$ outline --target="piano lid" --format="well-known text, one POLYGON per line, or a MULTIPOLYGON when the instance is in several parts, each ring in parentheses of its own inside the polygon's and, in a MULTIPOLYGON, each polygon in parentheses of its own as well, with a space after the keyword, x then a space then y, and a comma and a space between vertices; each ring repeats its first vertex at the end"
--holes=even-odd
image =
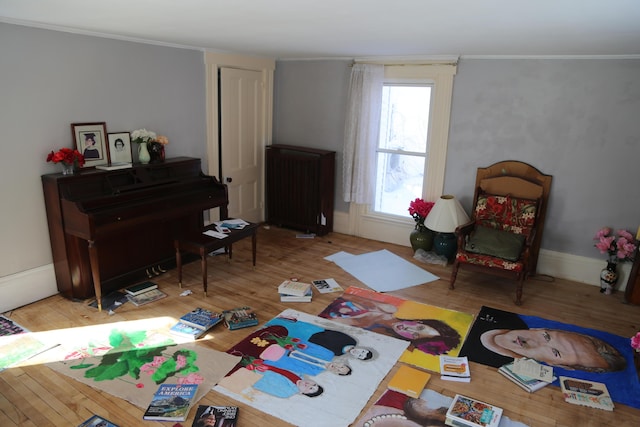
POLYGON ((100 170, 82 170, 79 174, 57 178, 61 197, 71 201, 79 201, 119 195, 139 191, 152 190, 157 187, 162 187, 198 181, 204 177, 213 178, 214 182, 219 183, 215 177, 209 177, 202 173, 199 159, 180 157, 166 160, 162 163, 142 165, 135 165, 131 168, 108 171, 100 170))

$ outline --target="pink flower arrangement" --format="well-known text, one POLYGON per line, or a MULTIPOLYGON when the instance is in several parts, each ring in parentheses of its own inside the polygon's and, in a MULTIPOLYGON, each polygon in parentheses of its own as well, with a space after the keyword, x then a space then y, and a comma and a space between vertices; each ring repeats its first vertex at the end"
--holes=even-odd
POLYGON ((424 222, 434 205, 434 202, 427 202, 420 198, 416 198, 415 200, 410 202, 410 205, 408 209, 409 213, 414 219, 416 222, 416 229, 424 226, 424 222))
POLYGON ((611 228, 607 227, 604 227, 598 231, 594 238, 596 242, 595 246, 602 254, 608 254, 608 262, 614 263, 632 260, 637 246, 633 236, 628 230, 618 230, 614 235, 611 228))
POLYGON ((631 346, 636 352, 640 352, 640 332, 637 332, 635 336, 631 338, 631 346))

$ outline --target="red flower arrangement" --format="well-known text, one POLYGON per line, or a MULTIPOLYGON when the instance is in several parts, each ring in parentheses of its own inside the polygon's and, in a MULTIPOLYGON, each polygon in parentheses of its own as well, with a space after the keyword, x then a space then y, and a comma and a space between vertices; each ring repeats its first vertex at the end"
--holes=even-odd
POLYGON ((434 202, 426 202, 420 198, 416 198, 414 201, 410 202, 410 205, 408 209, 409 212, 416 222, 416 229, 424 226, 424 222, 434 205, 434 202))
POLYGON ((48 154, 46 161, 48 162, 59 163, 61 162, 69 165, 73 165, 76 161, 79 166, 83 166, 85 162, 84 156, 77 150, 73 150, 69 148, 62 148, 56 152, 52 151, 48 154))

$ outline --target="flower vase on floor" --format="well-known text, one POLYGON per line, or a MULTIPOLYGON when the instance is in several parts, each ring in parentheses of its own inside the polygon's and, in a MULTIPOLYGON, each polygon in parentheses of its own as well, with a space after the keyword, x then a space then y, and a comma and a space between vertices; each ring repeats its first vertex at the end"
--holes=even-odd
POLYGON ((148 143, 144 142, 139 143, 138 159, 140 163, 145 164, 149 163, 150 161, 150 154, 148 150, 147 144, 148 143))
POLYGON ((607 266, 601 271, 600 276, 600 281, 601 287, 600 292, 608 295, 612 293, 618 279, 618 275, 616 269, 618 265, 614 262, 607 262, 607 266))
POLYGON ((414 252, 418 249, 422 249, 427 252, 431 250, 433 245, 434 233, 430 230, 423 226, 418 225, 410 234, 410 240, 411 246, 414 252))

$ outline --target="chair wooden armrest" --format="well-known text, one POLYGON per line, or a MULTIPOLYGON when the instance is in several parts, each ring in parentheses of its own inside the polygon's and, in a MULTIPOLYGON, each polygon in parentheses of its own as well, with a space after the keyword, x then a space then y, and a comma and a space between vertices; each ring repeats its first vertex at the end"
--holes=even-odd
POLYGON ((464 250, 466 242, 467 236, 469 236, 475 227, 475 222, 473 221, 468 222, 468 223, 458 226, 454 232, 456 236, 458 250, 464 250))

